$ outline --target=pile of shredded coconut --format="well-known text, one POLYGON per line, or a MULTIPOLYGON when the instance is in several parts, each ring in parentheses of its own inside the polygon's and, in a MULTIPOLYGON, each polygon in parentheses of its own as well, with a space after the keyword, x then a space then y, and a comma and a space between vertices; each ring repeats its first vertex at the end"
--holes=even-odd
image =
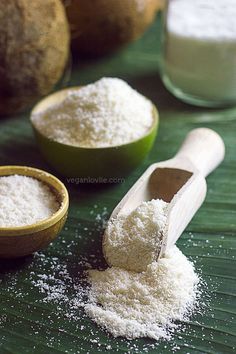
POLYGON ((194 267, 175 245, 158 262, 154 262, 147 266, 147 270, 141 273, 131 272, 121 268, 111 267, 104 271, 92 270, 89 271, 89 277, 91 284, 89 303, 85 306, 85 310, 90 317, 99 325, 108 331, 114 336, 123 336, 129 339, 141 337, 148 337, 156 339, 164 338, 168 339, 169 335, 168 331, 175 326, 173 321, 186 319, 193 309, 197 298, 197 286, 199 279, 194 271, 194 267))
POLYGON ((146 270, 147 266, 156 259, 160 249, 164 230, 166 225, 168 204, 162 200, 152 200, 150 201, 141 203, 134 211, 127 215, 122 214, 115 218, 110 220, 105 231, 103 248, 105 257, 110 265, 123 268, 127 270, 132 270, 137 272, 146 270))
POLYGON ((104 253, 112 266, 104 271, 88 270, 88 279, 91 286, 88 301, 84 306, 86 312, 96 323, 116 337, 121 336, 131 339, 142 337, 149 337, 157 340, 161 338, 170 339, 170 334, 176 326, 175 320, 186 320, 193 311, 197 302, 199 278, 195 272, 194 267, 176 246, 168 250, 163 257, 156 262, 167 220, 168 204, 162 200, 153 200, 148 202, 144 202, 128 215, 119 216, 109 222, 105 234, 104 253))
POLYGON ((153 123, 153 110, 152 103, 143 96, 131 88, 127 83, 120 79, 116 78, 103 78, 98 81, 78 89, 70 89, 63 100, 59 103, 52 106, 46 110, 32 115, 31 119, 34 126, 44 135, 51 139, 64 144, 83 147, 106 147, 120 145, 128 143, 140 138, 148 133, 153 123))
POLYGON ((59 208, 60 206, 54 194, 47 185, 37 179, 26 176, 16 175, 0 177, 0 227, 15 227, 29 225, 49 217, 55 213, 59 208))

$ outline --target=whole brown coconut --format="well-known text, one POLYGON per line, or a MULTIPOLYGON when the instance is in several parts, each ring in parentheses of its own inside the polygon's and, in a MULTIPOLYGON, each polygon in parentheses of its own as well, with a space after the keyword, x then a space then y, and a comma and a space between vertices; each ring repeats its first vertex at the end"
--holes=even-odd
POLYGON ((88 55, 99 55, 111 52, 136 39, 143 34, 146 29, 152 22, 156 13, 163 5, 163 0, 64 0, 65 5, 71 29, 73 50, 88 55))
POLYGON ((62 74, 68 59, 69 45, 69 28, 63 4, 58 0, 0 0, 0 115, 9 114, 21 111, 30 105, 40 97, 49 93, 60 78, 62 74))

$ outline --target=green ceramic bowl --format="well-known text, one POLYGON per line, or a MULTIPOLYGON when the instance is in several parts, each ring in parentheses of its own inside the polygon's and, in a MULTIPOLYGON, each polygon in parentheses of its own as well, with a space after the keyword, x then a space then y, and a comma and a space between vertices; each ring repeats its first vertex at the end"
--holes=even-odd
MULTIPOLYGON (((122 177, 126 175, 139 165, 149 152, 153 145, 157 133, 158 123, 158 113, 156 108, 153 104, 153 124, 147 134, 141 138, 130 143, 113 147, 97 148, 88 148, 66 145, 50 139, 37 130, 32 121, 31 121, 38 144, 43 155, 50 165, 59 173, 67 177, 80 178, 84 178, 83 182, 86 182, 86 178, 115 178, 122 177)), ((39 102, 34 108, 31 114, 36 114, 48 108, 53 104, 58 103, 63 100, 69 88, 50 95, 39 102)))

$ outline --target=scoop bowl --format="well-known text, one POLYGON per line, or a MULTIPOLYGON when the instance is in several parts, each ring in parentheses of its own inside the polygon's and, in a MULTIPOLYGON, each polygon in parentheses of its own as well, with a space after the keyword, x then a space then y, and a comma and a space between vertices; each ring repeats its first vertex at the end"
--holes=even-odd
MULTIPOLYGON (((95 178, 99 182, 101 178, 111 178, 107 182, 112 181, 116 178, 125 176, 140 164, 152 148, 157 133, 158 123, 158 113, 156 108, 153 104, 153 124, 147 133, 139 139, 123 145, 107 147, 88 148, 63 144, 49 138, 40 132, 32 121, 31 121, 38 145, 43 155, 48 162, 57 172, 66 177, 83 178, 83 183, 91 182, 91 178, 95 178)), ((40 101, 33 109, 31 115, 37 114, 47 109, 52 105, 60 103, 65 97, 68 91, 72 89, 79 89, 79 86, 62 90, 52 94, 40 101)))
POLYGON ((48 218, 33 224, 19 227, 0 227, 0 258, 13 258, 25 256, 48 246, 58 235, 65 223, 67 216, 69 201, 68 193, 66 187, 54 176, 44 171, 34 168, 23 166, 0 166, 0 176, 19 175, 32 177, 37 179, 48 185, 49 187, 55 194, 60 204, 58 211, 48 218))

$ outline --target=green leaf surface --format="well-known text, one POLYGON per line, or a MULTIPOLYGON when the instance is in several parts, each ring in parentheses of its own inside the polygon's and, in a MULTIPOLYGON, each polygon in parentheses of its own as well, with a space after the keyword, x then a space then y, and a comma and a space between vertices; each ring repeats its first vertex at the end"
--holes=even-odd
MULTIPOLYGON (((159 109, 161 118, 160 129, 154 148, 145 162, 119 185, 87 186, 66 183, 70 194, 70 208, 68 221, 59 238, 47 249, 37 255, 18 260, 0 261, 0 353, 22 354, 30 353, 169 353, 173 351, 177 353, 234 353, 236 344, 236 286, 235 282, 236 246, 236 109, 210 110, 190 107, 180 102, 174 98, 165 90, 158 75, 159 51, 159 22, 158 19, 143 38, 115 56, 88 62, 79 61, 74 67, 69 85, 79 85, 88 83, 104 76, 121 77, 145 95, 152 99, 159 109), (83 272, 86 267, 85 261, 96 267, 105 265, 101 251, 102 219, 107 219, 114 207, 146 168, 155 161, 166 160, 174 154, 188 131, 202 125, 216 130, 224 139, 226 146, 226 158, 222 165, 207 179, 208 191, 206 200, 178 242, 180 249, 193 260, 205 283, 201 301, 207 303, 203 313, 192 316, 190 322, 180 326, 170 342, 160 341, 157 347, 155 341, 144 339, 129 341, 122 338, 115 339, 100 329, 85 316, 82 309, 77 306, 83 272), (45 274, 56 276, 49 283, 58 285, 61 278, 65 286, 61 301, 45 301, 46 293, 39 287, 39 282, 45 274)), ((29 122, 29 113, 0 120, 0 164, 18 164, 34 166, 53 172, 41 157, 35 142, 29 122)))

